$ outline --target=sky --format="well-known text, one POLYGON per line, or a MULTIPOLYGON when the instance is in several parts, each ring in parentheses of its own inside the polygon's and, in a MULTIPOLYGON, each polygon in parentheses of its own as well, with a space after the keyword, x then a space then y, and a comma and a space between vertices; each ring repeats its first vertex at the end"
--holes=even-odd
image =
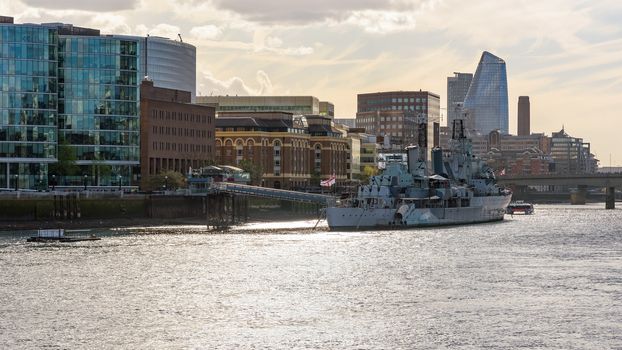
POLYGON ((312 95, 335 104, 336 117, 355 117, 357 93, 400 90, 427 90, 441 95, 441 108, 446 105, 446 78, 456 72, 474 72, 482 51, 488 51, 506 60, 510 108, 510 133, 516 133, 517 96, 530 95, 532 132, 543 132, 548 135, 564 127, 567 133, 590 143, 602 166, 622 165, 622 146, 619 139, 622 133, 622 3, 618 0, 468 0, 288 0, 116 0, 96 1, 74 0, 0 0, 0 15, 15 17, 15 23, 61 22, 99 29, 106 34, 156 35, 173 38, 180 34, 184 41, 197 46, 197 93, 204 95, 312 95))

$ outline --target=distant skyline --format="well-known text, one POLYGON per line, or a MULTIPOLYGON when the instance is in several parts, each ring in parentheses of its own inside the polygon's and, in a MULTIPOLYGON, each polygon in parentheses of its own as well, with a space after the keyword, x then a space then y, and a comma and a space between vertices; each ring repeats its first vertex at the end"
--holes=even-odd
POLYGON ((311 95, 335 103, 336 117, 353 117, 356 112, 356 95, 360 93, 399 90, 428 90, 440 95, 443 109, 446 101, 446 80, 456 72, 474 72, 482 51, 489 51, 505 60, 507 68, 511 133, 516 134, 518 95, 531 96, 531 131, 549 134, 564 127, 568 133, 590 142, 601 166, 609 166, 610 152, 613 166, 622 165, 622 150, 615 127, 622 127, 622 113, 619 105, 622 94, 622 27, 618 24, 622 14, 622 3, 612 0, 593 2, 582 0, 518 1, 398 0, 280 1, 220 0, 205 1, 193 0, 112 0, 101 2, 69 0, 0 0, 0 15, 15 17, 16 23, 62 22, 99 29, 105 34, 154 35, 175 38, 180 34, 184 41, 197 46, 197 91, 204 95, 311 95))

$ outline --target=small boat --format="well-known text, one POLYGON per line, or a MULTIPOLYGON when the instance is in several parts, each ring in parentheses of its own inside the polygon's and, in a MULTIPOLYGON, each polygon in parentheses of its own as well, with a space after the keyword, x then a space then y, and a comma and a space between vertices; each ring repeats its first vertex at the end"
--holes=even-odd
POLYGON ((527 203, 523 201, 514 201, 509 204, 506 209, 506 213, 509 214, 522 214, 529 215, 534 213, 534 208, 532 204, 531 203, 527 203))
MULTIPOLYGON (((94 235, 94 234, 82 236, 77 235, 65 236, 65 229, 41 229, 37 231, 37 235, 28 238, 26 242, 60 242, 64 243, 84 241, 91 241, 100 240, 101 238, 94 235)), ((75 232, 84 232, 89 230, 76 230, 75 232)))

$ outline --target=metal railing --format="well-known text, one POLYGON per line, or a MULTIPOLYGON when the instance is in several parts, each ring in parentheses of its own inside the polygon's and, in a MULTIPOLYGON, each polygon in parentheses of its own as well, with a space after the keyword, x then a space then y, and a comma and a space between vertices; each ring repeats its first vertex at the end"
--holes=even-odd
POLYGON ((278 199, 297 202, 314 203, 326 206, 332 206, 336 205, 336 197, 327 195, 277 189, 224 182, 216 182, 211 185, 211 189, 215 191, 235 194, 278 199))

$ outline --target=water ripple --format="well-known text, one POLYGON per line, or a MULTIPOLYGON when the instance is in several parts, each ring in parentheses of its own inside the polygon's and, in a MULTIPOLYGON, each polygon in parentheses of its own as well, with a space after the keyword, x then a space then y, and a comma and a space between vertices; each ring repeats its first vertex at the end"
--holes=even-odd
POLYGON ((606 211, 599 206, 536 206, 536 215, 510 217, 502 223, 403 231, 355 232, 327 232, 323 226, 313 232, 314 221, 274 225, 249 225, 227 234, 205 234, 202 226, 143 228, 105 233, 102 241, 71 244, 26 244, 20 235, 0 235, 0 348, 21 349, 109 348, 290 349, 297 348, 406 349, 470 349, 491 348, 604 349, 622 348, 622 210, 606 211))

